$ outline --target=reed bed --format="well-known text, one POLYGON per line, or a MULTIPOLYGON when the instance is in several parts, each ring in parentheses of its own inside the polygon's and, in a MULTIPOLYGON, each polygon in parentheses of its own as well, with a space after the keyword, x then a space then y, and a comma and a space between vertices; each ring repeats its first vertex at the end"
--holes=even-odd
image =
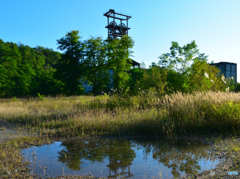
POLYGON ((235 93, 213 92, 209 92, 197 92, 190 94, 177 93, 170 95, 165 95, 160 97, 153 94, 148 94, 139 96, 123 97, 116 95, 112 97, 104 96, 91 97, 91 96, 47 98, 35 99, 4 99, 0 100, 0 118, 11 122, 22 128, 57 135, 97 135, 101 134, 120 135, 164 135, 169 136, 196 134, 240 134, 240 93, 235 93))

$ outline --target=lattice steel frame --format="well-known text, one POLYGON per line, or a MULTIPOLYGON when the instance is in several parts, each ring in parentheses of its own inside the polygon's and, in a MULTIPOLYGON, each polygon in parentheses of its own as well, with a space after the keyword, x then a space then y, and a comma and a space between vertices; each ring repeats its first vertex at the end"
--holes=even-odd
POLYGON ((128 21, 131 17, 132 16, 123 15, 125 14, 116 13, 115 10, 111 9, 109 11, 104 14, 103 15, 107 17, 107 25, 108 26, 104 27, 108 29, 108 39, 110 40, 115 39, 119 37, 121 37, 126 34, 127 35, 128 35, 128 31, 130 28, 128 26, 128 21), (118 25, 116 21, 117 20, 121 22, 118 25), (111 17, 112 21, 110 23, 110 19, 111 17))

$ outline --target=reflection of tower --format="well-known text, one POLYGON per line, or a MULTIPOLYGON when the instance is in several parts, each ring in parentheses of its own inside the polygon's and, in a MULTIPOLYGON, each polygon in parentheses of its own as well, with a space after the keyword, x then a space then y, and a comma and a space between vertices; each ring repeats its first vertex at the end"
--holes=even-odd
POLYGON ((108 28, 108 39, 112 40, 113 39, 118 38, 116 37, 121 37, 126 34, 127 35, 128 35, 128 31, 130 28, 128 26, 128 19, 132 18, 131 17, 131 16, 124 15, 119 13, 117 13, 112 9, 109 10, 109 11, 104 14, 104 16, 106 16, 108 20, 108 25, 104 28, 108 28), (110 19, 109 19, 110 17, 112 21, 110 23, 110 19), (118 21, 119 23, 115 22, 118 21))
POLYGON ((130 165, 132 165, 132 163, 127 163, 120 159, 121 160, 119 160, 115 158, 110 158, 109 156, 109 165, 106 166, 109 168, 109 176, 106 178, 120 178, 118 177, 129 178, 135 176, 130 173, 130 165), (121 172, 117 173, 117 172, 120 168, 121 170, 121 172), (125 172, 124 169, 125 171, 128 167, 128 171, 125 172), (115 173, 112 176, 111 172, 115 173))

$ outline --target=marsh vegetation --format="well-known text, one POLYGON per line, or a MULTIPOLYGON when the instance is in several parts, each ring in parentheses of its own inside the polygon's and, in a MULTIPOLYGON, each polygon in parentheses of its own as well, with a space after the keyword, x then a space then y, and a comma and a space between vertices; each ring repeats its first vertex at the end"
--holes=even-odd
POLYGON ((20 127, 34 131, 56 135, 72 135, 76 136, 105 134, 110 135, 161 135, 168 136, 185 135, 224 134, 239 134, 240 122, 240 95, 237 93, 211 92, 198 92, 191 94, 177 93, 160 97, 150 93, 137 96, 127 97, 123 97, 116 95, 112 97, 107 96, 89 97, 74 97, 46 98, 42 100, 38 98, 32 99, 18 99, 0 100, 0 118, 14 123, 20 127))
MULTIPOLYGON (((212 136, 239 136, 240 120, 240 97, 238 93, 226 92, 207 92, 198 92, 190 94, 178 93, 160 96, 156 93, 143 93, 136 96, 123 96, 119 95, 107 96, 108 95, 95 97, 91 96, 59 97, 54 98, 50 97, 41 98, 5 99, 0 99, 0 118, 13 124, 16 129, 38 134, 38 137, 21 137, 17 139, 9 141, 7 144, 1 145, 1 173, 6 175, 6 171, 12 171, 9 173, 14 174, 15 170, 25 171, 27 177, 27 168, 22 169, 17 165, 22 159, 17 152, 21 148, 31 145, 41 145, 50 142, 52 137, 52 139, 61 137, 66 138, 78 137, 82 138, 98 136, 140 136, 147 135, 152 137, 163 136, 173 138, 177 138, 180 136, 201 136, 206 139, 212 136), (13 149, 16 154, 12 153, 13 149)), ((224 149, 220 146, 214 148, 217 156, 232 158, 229 164, 233 169, 238 169, 240 162, 239 154, 240 148, 239 140, 233 138, 231 144, 224 145, 224 149)), ((221 143, 221 138, 214 143, 221 143)), ((22 163, 24 167, 28 165, 22 163)))

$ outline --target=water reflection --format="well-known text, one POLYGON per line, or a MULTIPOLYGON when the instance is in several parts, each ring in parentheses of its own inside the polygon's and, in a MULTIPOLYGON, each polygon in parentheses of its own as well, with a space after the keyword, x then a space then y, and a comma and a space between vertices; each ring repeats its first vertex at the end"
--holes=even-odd
POLYGON ((109 163, 107 166, 109 169, 109 177, 124 176, 124 178, 134 176, 130 172, 130 166, 132 162, 136 156, 136 154, 133 149, 133 145, 130 140, 120 139, 93 139, 91 140, 82 140, 66 141, 61 144, 64 148, 59 152, 58 160, 66 165, 73 170, 81 170, 82 159, 90 160, 92 164, 95 162, 104 162, 105 159, 108 158, 109 163), (121 169, 120 174, 117 170, 121 169))
POLYGON ((171 172, 174 177, 179 177, 181 173, 190 174, 198 173, 201 169, 200 163, 198 162, 202 159, 208 160, 215 161, 217 160, 216 156, 209 150, 207 150, 211 148, 209 146, 202 144, 198 142, 192 142, 184 140, 147 140, 147 142, 143 139, 139 139, 134 141, 135 146, 142 146, 144 153, 146 157, 151 153, 152 153, 152 158, 158 161, 158 162, 171 169, 171 172))
MULTIPOLYGON (((150 138, 135 138, 127 139, 125 138, 99 139, 85 139, 60 142, 55 142, 54 144, 38 147, 37 149, 26 149, 22 152, 28 153, 32 153, 32 150, 36 152, 37 158, 32 166, 33 173, 38 175, 40 177, 46 177, 47 172, 49 177, 55 177, 63 174, 68 175, 88 175, 90 173, 98 177, 102 177, 117 178, 121 177, 128 178, 169 178, 182 176, 184 174, 191 174, 214 168, 218 161, 214 154, 210 152, 210 146, 205 145, 197 142, 193 142, 182 140, 169 140, 150 138), (45 174, 38 166, 44 166, 47 170, 45 174), (161 171, 161 176, 157 174, 161 171), (25 150, 30 150, 29 152, 25 150)), ((28 160, 31 160, 30 156, 27 156, 28 160)))
POLYGON ((107 157, 109 162, 107 166, 109 169, 109 177, 113 177, 121 175, 124 175, 125 178, 133 176, 130 171, 130 166, 136 156, 135 150, 141 149, 143 150, 145 161, 149 155, 152 154, 152 158, 158 161, 158 162, 171 169, 171 172, 174 177, 179 177, 182 173, 191 174, 196 173, 202 169, 199 163, 202 159, 209 160, 216 160, 216 157, 208 150, 209 146, 196 142, 192 142, 181 140, 175 140, 151 139, 142 138, 140 139, 134 139, 129 140, 125 139, 102 139, 82 140, 66 141, 62 143, 63 149, 59 153, 58 160, 66 165, 73 170, 81 170, 83 162, 82 161, 83 159, 90 160, 92 164, 95 162, 103 162, 107 157), (122 173, 117 172, 120 168, 122 173))

